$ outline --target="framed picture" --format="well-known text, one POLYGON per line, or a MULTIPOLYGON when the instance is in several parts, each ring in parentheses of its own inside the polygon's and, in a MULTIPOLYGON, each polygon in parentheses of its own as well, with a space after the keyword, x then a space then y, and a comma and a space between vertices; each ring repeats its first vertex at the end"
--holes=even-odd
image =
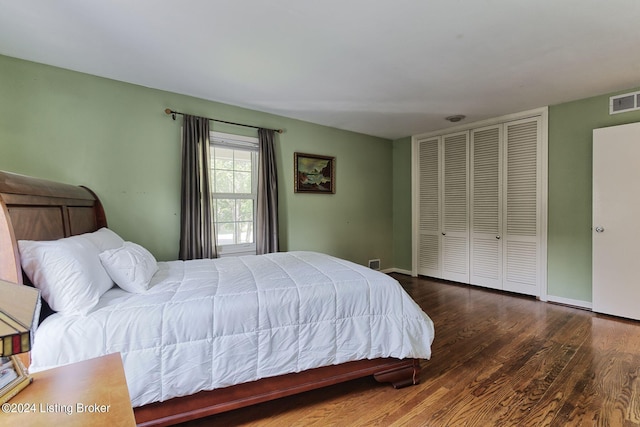
POLYGON ((0 404, 4 404, 33 381, 32 379, 28 374, 23 364, 19 358, 14 356, 7 357, 0 357, 0 404))
POLYGON ((320 193, 335 194, 335 157, 316 155, 295 152, 294 155, 295 193, 320 193))

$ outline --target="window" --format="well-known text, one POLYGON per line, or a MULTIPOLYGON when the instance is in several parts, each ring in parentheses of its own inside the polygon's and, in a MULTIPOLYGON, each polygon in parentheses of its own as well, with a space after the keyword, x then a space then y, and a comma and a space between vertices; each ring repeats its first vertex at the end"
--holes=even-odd
POLYGON ((222 257, 226 254, 255 253, 255 222, 257 181, 258 139, 254 138, 215 132, 211 132, 211 173, 213 200, 214 218, 218 250, 222 257))

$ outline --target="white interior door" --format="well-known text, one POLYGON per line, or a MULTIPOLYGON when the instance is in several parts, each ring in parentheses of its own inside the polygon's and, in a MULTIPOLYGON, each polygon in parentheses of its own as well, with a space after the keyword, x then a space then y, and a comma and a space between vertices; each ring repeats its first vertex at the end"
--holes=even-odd
POLYGON ((418 223, 418 254, 417 261, 419 274, 438 278, 442 278, 441 251, 441 242, 440 187, 441 164, 440 159, 440 137, 418 141, 419 170, 418 174, 419 178, 418 184, 419 190, 418 196, 419 200, 418 223))
POLYGON ((541 236, 540 215, 542 199, 541 158, 541 119, 536 117, 506 123, 504 129, 505 147, 505 158, 503 182, 506 199, 503 208, 503 289, 509 291, 537 296, 541 295, 539 268, 541 260, 540 241, 541 236))
POLYGON ((442 244, 443 248, 442 275, 444 279, 465 283, 469 283, 469 182, 468 178, 469 140, 469 134, 467 131, 443 136, 442 140, 443 148, 443 155, 442 228, 442 244))
POLYGON ((471 162, 470 183, 471 190, 470 207, 471 214, 470 223, 470 280, 471 284, 498 289, 502 289, 502 163, 502 125, 471 130, 470 164, 471 162))
POLYGON ((593 250, 592 271, 593 295, 593 311, 640 320, 640 282, 638 278, 638 266, 640 262, 640 227, 637 223, 640 219, 640 123, 631 124, 593 130, 593 231, 592 246, 593 250))

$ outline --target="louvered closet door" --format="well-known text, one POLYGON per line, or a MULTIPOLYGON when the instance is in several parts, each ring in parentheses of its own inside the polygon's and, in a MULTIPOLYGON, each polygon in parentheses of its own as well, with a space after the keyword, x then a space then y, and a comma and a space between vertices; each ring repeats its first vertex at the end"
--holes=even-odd
POLYGON ((470 183, 471 196, 470 201, 470 283, 496 289, 502 289, 502 154, 502 124, 485 128, 476 129, 471 132, 470 152, 471 156, 470 183))
POLYGON ((468 160, 469 132, 463 132, 443 136, 443 156, 442 229, 443 255, 442 267, 444 279, 466 283, 469 283, 469 212, 468 208, 469 200, 468 160))
POLYGON ((442 277, 442 271, 440 249, 441 240, 440 207, 440 177, 441 173, 440 160, 440 137, 418 141, 419 169, 419 182, 418 249, 418 274, 440 278, 442 277))
POLYGON ((540 226, 539 219, 540 172, 539 168, 541 123, 539 118, 515 121, 505 124, 505 192, 506 202, 504 206, 504 255, 503 290, 539 296, 540 288, 538 277, 539 258, 538 254, 539 246, 538 230, 540 226))

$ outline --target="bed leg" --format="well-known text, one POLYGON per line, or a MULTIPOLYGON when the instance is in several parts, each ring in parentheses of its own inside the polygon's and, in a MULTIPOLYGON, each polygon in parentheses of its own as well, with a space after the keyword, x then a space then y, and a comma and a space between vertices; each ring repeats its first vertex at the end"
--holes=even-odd
POLYGON ((374 374, 374 378, 379 382, 390 382, 395 389, 417 384, 420 382, 420 361, 417 359, 411 359, 407 364, 400 367, 385 371, 379 372, 374 374))

